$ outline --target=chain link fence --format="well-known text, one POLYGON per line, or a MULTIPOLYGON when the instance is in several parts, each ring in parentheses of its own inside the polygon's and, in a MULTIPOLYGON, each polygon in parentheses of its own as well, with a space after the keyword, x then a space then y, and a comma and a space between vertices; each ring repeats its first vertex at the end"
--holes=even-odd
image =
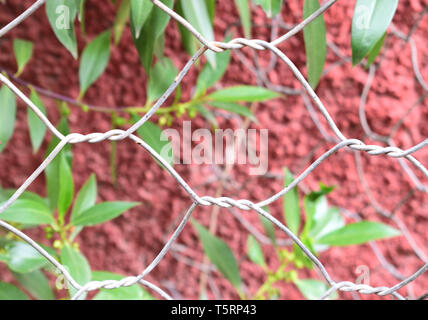
MULTIPOLYGON (((230 209, 231 213, 251 232, 261 238, 253 226, 244 220, 234 208, 253 212, 266 218, 289 237, 306 255, 314 264, 330 287, 320 298, 325 299, 335 291, 359 292, 361 294, 385 296, 390 295, 398 299, 406 299, 397 291, 416 279, 428 270, 428 259, 421 248, 417 245, 404 223, 391 212, 381 207, 372 195, 369 186, 365 180, 360 153, 366 153, 373 156, 385 156, 397 159, 403 171, 410 179, 417 190, 428 194, 428 187, 419 180, 413 170, 418 170, 428 179, 428 169, 411 154, 428 145, 428 138, 405 151, 395 146, 393 136, 405 119, 416 106, 420 104, 428 93, 428 86, 421 74, 418 64, 417 49, 412 36, 422 18, 428 11, 428 6, 423 10, 409 32, 405 34, 392 25, 391 34, 408 44, 411 49, 412 64, 415 78, 424 91, 422 95, 393 128, 388 136, 381 136, 372 131, 366 119, 365 106, 369 90, 376 72, 375 65, 370 66, 368 79, 363 91, 359 108, 360 121, 366 135, 371 139, 385 145, 369 145, 357 139, 346 137, 340 130, 322 102, 294 63, 277 46, 295 35, 325 11, 335 4, 336 0, 327 1, 315 12, 296 26, 286 25, 279 16, 272 21, 271 32, 272 38, 270 42, 258 39, 236 38, 228 42, 208 41, 185 19, 158 0, 151 0, 154 4, 192 33, 201 44, 201 48, 194 54, 177 76, 174 81, 148 112, 127 130, 112 130, 102 133, 95 132, 87 134, 72 133, 65 136, 59 132, 44 114, 4 75, 0 74, 0 81, 14 92, 43 122, 46 126, 60 141, 55 148, 32 174, 0 208, 0 214, 13 203, 44 170, 56 156, 67 144, 90 143, 98 143, 106 140, 115 141, 130 139, 142 147, 164 166, 186 192, 193 202, 177 227, 156 257, 139 275, 126 277, 120 280, 91 281, 87 283, 77 283, 70 274, 67 269, 31 238, 5 221, 0 220, 0 226, 13 233, 33 247, 51 263, 77 291, 71 299, 77 299, 88 292, 102 288, 110 289, 134 285, 138 283, 151 289, 166 299, 172 298, 162 289, 144 278, 155 268, 168 252, 174 253, 172 249, 178 237, 187 224, 194 210, 199 206, 216 206, 230 209), (247 199, 233 199, 226 197, 199 196, 176 171, 154 150, 144 141, 133 133, 156 112, 177 87, 190 69, 207 49, 217 53, 227 50, 233 50, 246 67, 256 76, 259 85, 289 95, 300 95, 312 119, 325 140, 336 144, 299 174, 291 184, 269 198, 257 203, 247 199), (372 249, 386 271, 393 275, 399 282, 391 287, 377 287, 346 281, 339 281, 329 274, 323 264, 287 227, 262 208, 276 201, 300 183, 317 167, 340 149, 348 149, 354 153, 356 166, 363 188, 375 210, 398 227, 421 262, 421 267, 410 275, 403 275, 388 263, 376 244, 370 243, 372 249), (300 90, 274 84, 269 81, 266 74, 275 68, 278 63, 285 63, 302 86, 300 90), (271 60, 267 69, 263 69, 253 63, 238 50, 248 47, 258 51, 267 50, 271 52, 271 60), (322 116, 333 133, 329 134, 319 119, 316 108, 322 116), (277 36, 282 30, 286 31, 283 35, 277 36)), ((0 30, 0 38, 42 6, 46 0, 38 0, 23 13, 0 30)), ((329 48, 340 58, 325 73, 349 60, 334 44, 329 43, 329 48)), ((401 202, 408 201, 406 197, 401 202)))

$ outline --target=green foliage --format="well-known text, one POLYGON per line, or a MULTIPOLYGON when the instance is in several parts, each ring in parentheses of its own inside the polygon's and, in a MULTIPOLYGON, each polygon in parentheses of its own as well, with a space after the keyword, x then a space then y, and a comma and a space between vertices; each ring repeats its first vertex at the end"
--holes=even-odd
POLYGON ((28 300, 28 298, 20 289, 15 286, 11 284, 2 282, 0 282, 0 300, 28 300))
MULTIPOLYGON (((38 151, 43 141, 46 131, 46 126, 34 112, 34 111, 27 107, 27 117, 29 129, 30 137, 34 154, 38 151)), ((46 116, 46 110, 40 98, 37 94, 35 90, 31 88, 30 99, 39 110, 46 116)))
MULTIPOLYGON (((214 35, 212 27, 212 23, 208 9, 205 1, 195 0, 180 0, 181 7, 183 11, 185 17, 202 35, 207 41, 214 41, 214 35)), ((215 53, 209 50, 205 54, 210 64, 215 68, 216 62, 215 53)))
MULTIPOLYGON (((83 285, 91 280, 91 269, 89 264, 85 257, 74 248, 68 244, 65 244, 61 250, 60 256, 61 262, 66 268, 75 281, 81 285, 83 285)), ((68 288, 71 296, 72 296, 78 291, 70 284, 68 284, 68 288)))
POLYGON ((400 233, 399 231, 393 228, 383 224, 369 221, 360 222, 349 224, 338 229, 332 231, 322 236, 317 242, 323 244, 338 246, 344 246, 360 244, 375 240, 398 236, 400 233))
POLYGON ((134 36, 137 40, 139 38, 141 30, 147 19, 148 18, 153 7, 153 3, 148 0, 131 0, 130 9, 130 21, 134 32, 134 36))
MULTIPOLYGON (((142 65, 146 71, 149 77, 150 75, 150 70, 153 58, 153 54, 156 42, 163 33, 167 25, 170 18, 167 14, 157 7, 153 7, 149 15, 146 19, 144 24, 140 32, 140 36, 137 38, 135 36, 136 32, 132 23, 131 26, 131 30, 133 37, 142 65)), ((171 9, 174 1, 173 0, 160 0, 171 9)))
POLYGON ((119 45, 123 32, 130 17, 130 7, 131 5, 130 0, 122 0, 118 9, 116 13, 115 19, 113 27, 114 35, 114 42, 116 46, 119 45))
MULTIPOLYGON (((289 228, 293 233, 297 234, 299 230, 300 220, 300 216, 299 201, 297 187, 295 187, 288 192, 288 193, 284 195, 283 202, 283 206, 284 216, 286 223, 289 228)), ((285 177, 284 181, 285 183, 284 187, 286 187, 292 183, 294 179, 292 175, 286 167, 284 171, 285 177)))
POLYGON ((280 96, 279 94, 273 91, 260 87, 251 86, 245 85, 237 85, 239 86, 228 87, 214 92, 207 96, 207 99, 214 101, 223 102, 237 102, 241 101, 256 102, 260 102, 272 99, 280 96))
POLYGON ((91 84, 97 80, 105 70, 109 60, 110 54, 110 38, 111 34, 110 31, 105 31, 89 43, 83 51, 80 63, 79 70, 80 93, 80 97, 82 97, 91 84))
POLYGON ((253 0, 254 3, 261 6, 269 18, 273 18, 275 16, 279 13, 280 13, 283 0, 253 0))
MULTIPOLYGON (((74 185, 70 165, 66 153, 61 152, 58 159, 54 184, 59 190, 54 196, 48 192, 48 196, 57 200, 52 203, 52 198, 44 198, 27 190, 0 215, 1 220, 12 222, 20 229, 38 226, 45 226, 45 235, 48 241, 53 241, 50 246, 41 245, 48 253, 63 264, 75 280, 82 285, 90 281, 92 276, 90 265, 78 248, 78 244, 73 240, 84 227, 96 225, 113 219, 139 204, 135 202, 104 202, 96 204, 97 194, 97 185, 96 178, 93 173, 79 191, 75 197, 74 192, 74 185), (53 203, 52 207, 48 205, 53 203)), ((23 241, 9 240, 10 234, 5 237, 0 237, 0 263, 6 264, 22 287, 37 299, 54 299, 55 293, 50 287, 44 272, 54 272, 46 258, 30 245, 23 241)), ((124 289, 108 293, 103 290, 97 295, 97 299, 128 298, 131 291, 124 289)), ((0 202, 4 202, 14 194, 16 190, 10 189, 0 189, 0 202)), ((21 294, 16 288, 7 286, 0 287, 0 297, 2 297, 2 290, 11 290, 10 297, 21 294)), ((148 293, 139 288, 134 298, 141 299, 147 299, 151 297, 148 293)), ((68 283, 70 298, 77 290, 68 283)))
MULTIPOLYGON (((314 191, 304 196, 304 202, 305 222, 299 235, 299 227, 300 211, 297 190, 290 190, 284 197, 284 217, 288 226, 301 240, 306 247, 315 255, 331 246, 340 246, 360 244, 370 241, 382 239, 399 235, 398 231, 384 224, 367 221, 363 221, 346 225, 337 208, 329 206, 326 197, 334 188, 330 186, 326 186, 321 183, 319 191, 314 191), (294 195, 286 197, 290 193, 294 195)), ((254 237, 250 236, 247 241, 248 255, 251 261, 263 267, 266 274, 266 280, 253 297, 255 299, 275 298, 279 291, 274 287, 276 283, 281 281, 290 282, 296 286, 306 299, 319 299, 328 289, 327 284, 315 279, 299 279, 296 269, 304 268, 312 269, 312 263, 299 246, 293 244, 292 252, 285 248, 277 248, 272 223, 264 217, 261 221, 266 234, 273 242, 280 266, 273 270, 264 264, 264 257, 260 245, 254 237)), ((289 185, 293 179, 290 172, 285 168, 284 186, 289 185)), ((338 295, 331 295, 330 299, 335 299, 338 295)))
POLYGON ((199 238, 201 240, 203 248, 205 253, 211 261, 216 267, 231 284, 240 292, 241 288, 242 282, 237 262, 230 248, 224 241, 213 235, 204 227, 194 220, 193 219, 192 223, 196 230, 199 238))
POLYGON ((235 4, 238 9, 243 30, 244 30, 244 34, 246 38, 250 38, 251 36, 251 17, 250 8, 247 0, 234 0, 235 4))
POLYGON ((0 151, 1 153, 6 146, 13 133, 15 123, 16 113, 16 100, 14 95, 12 91, 4 85, 0 89, 0 151))
MULTIPOLYGON (((321 15, 309 24, 303 29, 306 57, 306 62, 308 78, 308 82, 314 90, 317 86, 321 77, 326 58, 327 47, 326 40, 326 29, 323 16, 321 15)), ((320 8, 318 0, 305 0, 304 5, 303 18, 305 19, 318 9, 320 8)))
POLYGON ((247 246, 248 256, 252 262, 253 262, 263 267, 267 266, 266 265, 262 248, 261 247, 257 240, 251 235, 249 235, 247 241, 247 246))
POLYGON ((31 58, 33 51, 33 43, 29 41, 24 40, 15 38, 13 41, 13 46, 15 57, 17 62, 18 68, 16 75, 17 76, 19 76, 23 71, 26 65, 31 58))
POLYGON ((354 14, 352 22, 351 45, 352 49, 352 62, 354 66, 361 61, 376 45, 381 46, 378 42, 384 35, 394 15, 398 4, 398 0, 357 0, 355 5, 354 14))
POLYGON ((52 29, 55 34, 57 38, 62 44, 72 55, 76 60, 78 56, 76 37, 74 26, 74 21, 76 17, 77 13, 76 5, 74 1, 66 0, 47 0, 45 5, 46 9, 46 14, 52 29))

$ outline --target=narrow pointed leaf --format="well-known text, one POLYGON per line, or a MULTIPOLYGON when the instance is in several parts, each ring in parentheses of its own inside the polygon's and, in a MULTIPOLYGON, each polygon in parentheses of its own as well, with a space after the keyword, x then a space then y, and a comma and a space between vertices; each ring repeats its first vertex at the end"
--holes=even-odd
POLYGON ((18 69, 16 75, 17 77, 21 74, 32 55, 33 51, 33 43, 29 41, 24 40, 15 38, 13 41, 13 46, 16 62, 17 60, 18 69))
MULTIPOLYGON (((134 41, 136 47, 138 52, 141 63, 146 72, 149 77, 150 73, 150 70, 152 62, 155 45, 156 40, 163 34, 166 27, 170 18, 170 16, 163 11, 159 7, 154 6, 144 24, 140 34, 140 37, 136 38, 135 36, 136 32, 134 28, 133 24, 131 24, 131 31, 134 41)), ((170 8, 172 8, 173 4, 173 0, 161 0, 164 4, 170 8)))
POLYGON ((383 36, 392 20, 398 4, 398 0, 357 0, 354 9, 354 13, 352 23, 351 39, 352 55, 352 62, 354 66, 358 63, 367 55, 383 36))
POLYGON ((236 103, 230 102, 226 102, 210 101, 209 104, 215 108, 221 109, 247 117, 252 120, 255 121, 256 119, 254 115, 248 107, 236 103))
MULTIPOLYGON (((212 23, 209 14, 206 3, 205 1, 197 0, 180 0, 182 9, 185 17, 202 35, 207 41, 214 41, 214 35, 212 27, 212 23)), ((208 49, 205 54, 209 62, 213 66, 215 66, 215 53, 208 49)))
MULTIPOLYGON (((36 153, 40 147, 43 141, 46 131, 46 126, 34 112, 29 108, 27 108, 27 117, 31 141, 34 153, 36 153)), ((43 114, 46 115, 46 110, 41 100, 34 89, 31 89, 30 99, 43 114)))
POLYGON ((131 0, 131 24, 133 25, 133 29, 135 38, 139 38, 141 30, 144 24, 149 16, 151 11, 153 7, 153 3, 149 0, 131 0))
POLYGON ((86 210, 94 206, 96 201, 97 195, 97 187, 96 178, 95 174, 91 174, 90 178, 86 182, 82 187, 77 195, 72 211, 71 216, 71 220, 75 219, 86 210))
POLYGON ((49 224, 54 222, 51 210, 49 208, 45 203, 27 199, 17 199, 13 204, 0 214, 0 219, 11 222, 15 222, 25 224, 36 225, 49 224))
POLYGON ((230 248, 225 242, 211 234, 208 230, 197 222, 193 220, 192 223, 195 228, 202 243, 203 248, 205 253, 210 260, 223 275, 233 286, 239 290, 242 284, 242 282, 237 262, 230 248))
POLYGON ((216 101, 225 102, 237 102, 242 101, 253 102, 270 100, 279 96, 279 94, 270 90, 260 87, 243 85, 234 86, 225 88, 214 92, 207 96, 208 99, 216 101))
POLYGON ((261 266, 265 266, 266 265, 263 253, 263 251, 260 245, 256 239, 251 235, 250 234, 247 240, 247 246, 248 256, 252 262, 253 262, 261 266))
POLYGON ((58 205, 58 213, 60 217, 64 217, 65 214, 69 208, 72 202, 74 194, 74 184, 71 170, 69 165, 63 153, 60 158, 59 167, 59 182, 58 205))
POLYGON ((119 45, 122 35, 130 16, 130 0, 122 0, 116 14, 114 23, 113 27, 114 35, 114 43, 116 46, 119 45))
MULTIPOLYGON (((287 225, 291 231, 295 234, 297 234, 299 230, 300 220, 300 212, 298 194, 297 187, 295 187, 283 196, 283 205, 284 217, 287 225)), ((284 182, 284 188, 292 183, 294 179, 290 171, 286 167, 284 170, 285 179, 284 182)))
POLYGON ((47 0, 45 5, 46 9, 46 13, 51 27, 55 34, 57 38, 63 45, 72 55, 76 60, 78 56, 76 37, 75 35, 74 22, 77 12, 75 1, 65 0, 47 0))
POLYGON ((316 243, 337 246, 346 246, 351 245, 362 244, 370 241, 388 238, 393 237, 400 235, 399 231, 387 225, 380 223, 368 221, 359 222, 346 225, 343 227, 326 234, 316 241, 318 242, 316 243))
MULTIPOLYGON (((306 26, 303 30, 305 47, 307 72, 308 76, 308 82, 314 90, 317 86, 321 77, 326 58, 327 45, 326 44, 326 29, 323 14, 306 26)), ((317 0, 305 0, 304 7, 303 20, 320 8, 319 1, 317 0)))
POLYGON ((128 210, 140 204, 141 203, 135 202, 104 202, 91 207, 83 212, 77 216, 72 216, 71 224, 75 226, 93 226, 113 219, 119 216, 128 210))
POLYGON ((94 82, 99 78, 106 68, 109 60, 110 54, 110 31, 105 31, 90 42, 84 50, 81 58, 79 70, 80 96, 82 96, 91 85, 94 82))
POLYGON ((250 38, 251 36, 251 21, 250 4, 248 0, 234 0, 235 4, 238 9, 242 26, 244 31, 244 34, 246 38, 250 38))
POLYGON ((16 114, 16 100, 14 95, 12 91, 7 87, 3 85, 0 90, 0 153, 5 148, 13 133, 14 128, 15 124, 16 114))

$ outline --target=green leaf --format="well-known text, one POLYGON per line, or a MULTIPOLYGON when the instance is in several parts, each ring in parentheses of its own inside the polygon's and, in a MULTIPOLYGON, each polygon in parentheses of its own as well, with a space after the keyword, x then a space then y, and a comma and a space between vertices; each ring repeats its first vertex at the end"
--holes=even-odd
MULTIPOLYGON (((29 108, 27 108, 27 117, 29 129, 30 137, 34 153, 36 153, 40 147, 43 141, 46 131, 46 126, 33 111, 29 108)), ((46 110, 41 100, 34 89, 31 88, 30 100, 34 103, 37 108, 46 116, 46 110)))
MULTIPOLYGON (((58 204, 58 197, 60 185, 59 178, 59 165, 62 157, 65 156, 71 168, 71 158, 72 160, 71 145, 66 145, 63 149, 51 162, 45 169, 45 174, 47 187, 47 191, 49 202, 49 207, 53 210, 57 208, 58 204)), ((63 135, 68 135, 70 132, 67 120, 65 117, 61 117, 60 121, 57 128, 63 135)), ((59 140, 56 136, 52 136, 52 138, 47 149, 45 157, 47 157, 56 146, 59 142, 59 140)))
MULTIPOLYGON (((205 64, 197 79, 196 87, 195 90, 194 97, 198 97, 202 95, 207 89, 214 85, 217 81, 221 79, 228 67, 230 60, 230 51, 226 49, 226 51, 216 54, 215 59, 216 57, 216 63, 214 68, 210 63, 205 64)), ((226 38, 225 41, 229 41, 229 38, 226 38)))
POLYGON ((151 103, 159 98, 168 88, 174 80, 178 72, 171 59, 165 57, 158 60, 152 68, 150 73, 150 77, 148 82, 147 95, 147 99, 148 103, 151 103))
POLYGON ((280 96, 279 94, 270 90, 260 87, 243 85, 239 85, 225 88, 214 92, 207 96, 208 99, 216 101, 225 102, 233 102, 244 101, 251 102, 264 101, 272 99, 280 96))
POLYGON ((19 76, 22 72, 30 59, 33 53, 33 43, 29 41, 24 40, 15 38, 13 41, 13 46, 15 57, 17 62, 18 68, 16 75, 17 76, 19 76))
POLYGON ((367 58, 366 69, 370 68, 369 67, 374 61, 379 54, 383 46, 385 39, 386 35, 386 31, 384 34, 370 51, 367 58))
MULTIPOLYGON (((85 257, 80 253, 73 248, 69 244, 65 244, 62 249, 60 256, 61 262, 67 269, 70 274, 77 283, 81 285, 85 284, 91 280, 91 269, 89 264, 85 257)), ((77 291, 71 284, 68 284, 69 292, 72 297, 77 291)))
POLYGON ((0 154, 6 146, 13 133, 15 123, 16 113, 16 102, 15 97, 13 93, 9 88, 4 85, 0 90, 0 154))
POLYGON ((268 17, 271 18, 277 15, 281 10, 282 0, 254 0, 254 3, 261 6, 265 12, 268 17))
POLYGON ((314 215, 312 224, 308 234, 309 237, 313 239, 315 243, 314 247, 317 252, 320 252, 328 248, 328 246, 316 244, 316 241, 326 234, 333 231, 338 229, 344 226, 345 224, 344 220, 340 213, 338 208, 333 207, 329 207, 324 210, 317 210, 314 215))
POLYGON ((253 262, 261 266, 266 266, 262 248, 261 247, 257 240, 251 235, 249 235, 247 240, 247 244, 248 256, 252 262, 253 262))
MULTIPOLYGON (((300 279, 294 282, 297 287, 304 297, 309 300, 316 300, 320 298, 329 288, 329 286, 323 282, 320 281, 315 279, 300 279)), ((329 296, 329 299, 336 299, 337 297, 337 293, 336 293, 329 296)))
POLYGON ((83 212, 79 216, 72 217, 71 224, 77 226, 91 226, 99 224, 113 219, 124 213, 126 211, 140 204, 141 203, 135 202, 118 202, 104 202, 91 207, 83 212))
POLYGON ((122 0, 116 14, 113 27, 114 37, 114 43, 116 46, 119 45, 122 35, 130 16, 130 0, 122 0))
POLYGON ((80 97, 82 97, 88 88, 99 78, 106 68, 109 60, 110 54, 110 30, 104 32, 91 41, 86 47, 82 54, 79 69, 80 97))
MULTIPOLYGON (((266 235, 268 236, 274 245, 276 245, 276 238, 274 226, 272 222, 263 216, 262 215, 258 215, 261 222, 266 235)), ((264 210, 268 212, 269 212, 268 207, 265 207, 264 210)))
MULTIPOLYGON (((114 289, 100 289, 100 292, 92 300, 152 300, 156 299, 145 290, 137 284, 134 285, 127 287, 122 287, 114 289)), ((124 276, 117 274, 109 272, 103 271, 92 271, 92 280, 95 281, 114 280, 118 281, 124 278, 124 276)))
MULTIPOLYGON (((170 18, 170 16, 163 11, 159 7, 154 6, 141 31, 139 38, 134 37, 136 33, 132 24, 131 25, 131 33, 133 37, 139 56, 141 63, 147 74, 149 77, 152 62, 155 43, 159 36, 163 34, 166 27, 170 18)), ((173 4, 173 0, 161 0, 164 4, 170 8, 172 8, 173 4)))
POLYGON ((400 235, 399 231, 387 225, 380 223, 367 221, 360 222, 349 224, 341 228, 335 230, 326 234, 316 241, 317 243, 330 245, 335 246, 346 246, 351 245, 362 244, 370 241, 388 238, 393 237, 400 235))
POLYGON ((352 23, 351 39, 352 55, 352 62, 354 66, 360 62, 372 49, 384 35, 393 18, 398 4, 398 0, 357 0, 354 9, 354 13, 352 23))
POLYGON ((15 286, 11 284, 3 282, 0 282, 0 300, 28 300, 28 297, 20 290, 15 286))
POLYGON ((64 154, 61 154, 59 165, 59 182, 58 205, 58 212, 59 216, 63 218, 65 214, 69 208, 73 200, 74 192, 74 184, 71 170, 69 165, 64 154))
MULTIPOLYGON (((173 165, 173 156, 171 143, 159 127, 155 124, 147 120, 141 127, 137 129, 137 134, 142 139, 171 165, 173 165)), ((133 117, 134 122, 139 119, 137 117, 133 117)))
POLYGON ((74 1, 66 0, 46 0, 46 13, 51 27, 55 34, 57 38, 72 55, 76 60, 78 56, 76 39, 74 27, 74 21, 77 13, 77 9, 74 1))
POLYGON ((244 32, 244 34, 246 38, 250 38, 251 36, 251 20, 250 5, 248 1, 249 0, 234 0, 239 13, 241 22, 244 32))
POLYGON ((138 39, 140 35, 141 30, 144 24, 149 16, 151 11, 153 7, 153 3, 149 0, 131 0, 131 15, 130 13, 131 19, 131 23, 133 27, 134 36, 138 39))
POLYGON ((224 102, 210 101, 209 104, 214 107, 220 109, 221 109, 247 117, 254 121, 256 121, 256 119, 254 115, 250 110, 249 108, 236 103, 230 102, 224 102))
POLYGON ((203 117, 209 122, 211 123, 214 128, 218 128, 218 124, 216 119, 213 113, 204 106, 200 104, 195 104, 194 106, 198 113, 203 117))
MULTIPOLYGON (((306 57, 306 62, 308 78, 308 82, 314 90, 317 86, 321 77, 326 58, 327 45, 326 44, 326 30, 323 15, 320 15, 303 29, 306 57)), ((303 19, 305 19, 320 8, 318 0, 305 0, 304 7, 303 19)))
POLYGON ((35 270, 31 272, 22 274, 20 273, 14 273, 14 276, 18 281, 31 295, 37 299, 42 300, 54 300, 55 298, 54 294, 45 275, 39 270, 35 270))
POLYGON ((207 6, 208 14, 210 18, 211 23, 213 23, 215 15, 216 9, 216 0, 205 0, 206 6, 207 6))
MULTIPOLYGON (((44 204, 47 204, 47 199, 43 198, 37 194, 29 191, 24 191, 19 197, 20 200, 30 200, 44 204)), ((16 191, 16 189, 0 189, 0 201, 5 201, 9 199, 16 191)))
POLYGON ((240 290, 242 283, 237 262, 231 250, 227 244, 223 241, 210 233, 207 229, 194 220, 192 220, 192 223, 195 228, 202 243, 203 248, 205 253, 211 261, 216 267, 223 275, 236 289, 240 290))
MULTIPOLYGON (((300 213, 298 193, 297 187, 294 188, 284 195, 283 202, 283 208, 285 221, 290 230, 295 234, 298 234, 300 222, 300 213)), ((294 179, 290 171, 286 167, 284 170, 285 179, 284 180, 284 188, 292 183, 294 179)))
POLYGON ((42 267, 48 263, 45 257, 41 255, 38 251, 28 244, 20 241, 15 241, 7 246, 7 250, 9 254, 9 258, 8 267, 13 271, 19 273, 28 273, 38 269, 42 267))
MULTIPOLYGON (((207 7, 206 2, 199 0, 180 0, 182 9, 185 17, 193 26, 197 31, 201 33, 204 38, 208 41, 214 41, 214 33, 212 28, 212 24, 207 7)), ((205 54, 210 64, 215 67, 216 62, 215 59, 215 53, 208 49, 205 54)))
POLYGON ((55 222, 51 211, 45 202, 41 202, 27 199, 17 199, 13 204, 0 214, 0 219, 11 222, 15 222, 19 223, 35 225, 49 224, 55 222))
POLYGON ((314 228, 314 219, 316 219, 315 215, 317 214, 320 220, 328 210, 328 205, 327 198, 324 196, 331 192, 335 188, 332 186, 326 186, 320 183, 320 190, 312 192, 304 196, 304 208, 306 216, 306 221, 302 233, 306 235, 308 234, 308 232, 314 228))
POLYGON ((75 219, 79 216, 85 211, 91 207, 95 206, 97 195, 97 185, 96 178, 95 174, 91 174, 91 175, 84 185, 82 187, 77 195, 72 211, 71 216, 71 220, 75 219))
MULTIPOLYGON (((198 46, 196 38, 193 35, 188 29, 181 24, 181 23, 177 22, 178 30, 179 28, 181 42, 185 50, 191 55, 193 55, 197 50, 198 46)), ((176 5, 175 10, 180 16, 184 16, 183 9, 182 11, 181 5, 181 1, 178 1, 176 5)))

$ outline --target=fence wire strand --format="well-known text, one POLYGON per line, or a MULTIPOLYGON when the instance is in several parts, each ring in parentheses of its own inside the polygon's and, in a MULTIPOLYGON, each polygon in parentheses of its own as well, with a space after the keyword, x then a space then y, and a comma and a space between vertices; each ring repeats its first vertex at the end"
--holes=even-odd
MULTIPOLYGON (((165 299, 173 299, 165 291, 145 278, 159 263, 171 249, 193 213, 198 206, 217 206, 225 208, 253 211, 271 221, 289 238, 284 240, 297 244, 314 264, 329 286, 329 290, 319 298, 325 299, 335 291, 356 292, 363 294, 390 295, 398 299, 406 299, 397 291, 409 284, 428 270, 428 263, 425 253, 418 246, 403 223, 392 213, 384 209, 376 202, 364 177, 364 172, 360 158, 360 152, 375 156, 382 155, 398 159, 401 167, 418 190, 428 193, 428 189, 416 176, 413 170, 418 170, 428 179, 428 170, 412 154, 428 145, 428 138, 407 150, 403 150, 395 146, 392 136, 414 108, 422 102, 428 92, 428 87, 419 69, 416 45, 412 36, 422 18, 428 11, 426 6, 406 36, 392 24, 392 34, 410 45, 412 65, 416 80, 425 92, 399 122, 388 137, 380 136, 370 128, 365 115, 365 105, 372 81, 376 71, 375 65, 370 68, 367 82, 362 94, 359 110, 360 121, 367 136, 384 145, 369 145, 358 139, 348 138, 340 131, 327 109, 299 70, 283 51, 276 47, 295 35, 338 1, 331 0, 322 5, 318 10, 295 26, 289 27, 277 17, 272 23, 271 42, 258 39, 235 38, 228 42, 208 41, 184 18, 158 0, 151 0, 153 4, 162 10, 192 33, 201 44, 201 48, 195 53, 182 69, 169 87, 146 114, 127 130, 114 129, 103 133, 95 132, 87 134, 71 133, 65 136, 61 134, 44 114, 6 77, 0 73, 0 81, 5 85, 32 110, 60 142, 41 164, 0 208, 0 214, 14 202, 45 169, 48 165, 67 144, 87 143, 96 143, 108 140, 115 141, 130 139, 139 145, 160 162, 190 197, 192 204, 177 227, 156 257, 139 275, 126 277, 120 280, 89 281, 88 283, 77 283, 64 266, 27 235, 0 219, 0 226, 16 235, 35 249, 60 271, 67 280, 77 291, 71 299, 78 299, 88 292, 103 288, 108 289, 131 286, 138 283, 152 290, 165 299), (335 145, 317 159, 298 175, 292 183, 265 200, 255 203, 246 199, 234 199, 226 197, 199 196, 175 170, 154 150, 143 140, 132 134, 146 122, 175 90, 190 69, 207 49, 217 53, 227 50, 234 50, 238 57, 249 70, 257 76, 257 81, 270 89, 288 94, 300 95, 316 126, 326 141, 335 145), (321 261, 287 227, 262 208, 276 201, 302 182, 305 178, 330 156, 342 149, 354 152, 360 179, 371 204, 380 214, 392 220, 402 232, 423 265, 412 274, 407 276, 401 275, 372 242, 371 246, 382 266, 401 281, 391 287, 377 287, 346 281, 334 281, 321 261), (273 84, 267 78, 266 73, 274 69, 279 61, 284 62, 302 86, 301 90, 273 84), (258 51, 267 49, 272 54, 268 70, 262 70, 255 62, 255 66, 238 50, 248 47, 258 51), (328 126, 334 135, 329 134, 315 112, 314 105, 326 121, 328 126), (278 37, 281 30, 287 31, 278 37), (409 168, 408 163, 413 165, 414 169, 409 168)), ((16 27, 44 4, 46 0, 38 0, 20 15, 0 30, 0 38, 16 27)), ((328 45, 340 59, 332 68, 336 67, 349 60, 333 43, 328 45)), ((251 232, 255 232, 247 222, 246 228, 251 232)))

